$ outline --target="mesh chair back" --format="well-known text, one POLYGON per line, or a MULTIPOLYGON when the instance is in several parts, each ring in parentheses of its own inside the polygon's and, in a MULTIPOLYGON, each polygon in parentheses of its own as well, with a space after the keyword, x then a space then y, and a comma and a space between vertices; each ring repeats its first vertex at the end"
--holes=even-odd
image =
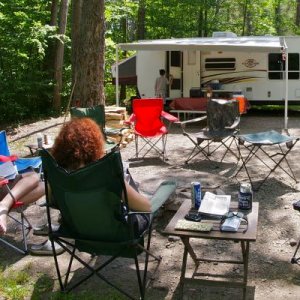
POLYGON ((227 126, 231 126, 239 116, 239 111, 238 102, 235 100, 212 99, 211 99, 212 100, 208 101, 207 108, 207 117, 208 127, 210 131, 223 131, 227 126))
POLYGON ((78 118, 87 117, 93 119, 101 128, 103 133, 104 133, 105 123, 105 110, 104 105, 96 105, 98 106, 84 108, 76 107, 74 107, 70 108, 70 112, 72 117, 80 117, 78 118))
POLYGON ((98 242, 98 248, 103 250, 100 254, 107 253, 110 249, 111 243, 127 241, 131 235, 130 231, 130 227, 126 221, 124 213, 125 208, 121 201, 124 188, 123 169, 119 152, 112 152, 96 162, 75 171, 69 172, 58 166, 53 157, 46 150, 42 150, 42 155, 43 167, 45 174, 45 178, 51 191, 51 203, 60 210, 62 218, 62 227, 72 238, 76 239, 78 248, 84 251, 88 250, 92 251, 96 251, 98 242))
POLYGON ((135 130, 137 132, 143 136, 147 136, 149 137, 154 136, 161 132, 162 128, 165 128, 165 126, 161 119, 161 114, 163 110, 163 99, 159 98, 150 98, 146 99, 133 99, 133 111, 136 117, 135 130))

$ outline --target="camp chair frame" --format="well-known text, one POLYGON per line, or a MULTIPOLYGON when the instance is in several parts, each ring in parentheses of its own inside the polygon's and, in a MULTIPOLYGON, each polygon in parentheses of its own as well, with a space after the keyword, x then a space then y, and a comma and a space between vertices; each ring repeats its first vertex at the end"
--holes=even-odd
POLYGON ((236 137, 240 146, 238 147, 241 160, 242 164, 235 174, 236 179, 238 175, 244 168, 253 190, 257 192, 260 188, 274 171, 279 168, 287 175, 297 183, 297 180, 293 171, 287 159, 287 156, 299 140, 299 138, 285 135, 283 135, 273 130, 265 132, 260 132, 252 134, 237 135, 236 137), (267 174, 262 179, 259 184, 256 185, 255 186, 248 167, 249 163, 253 158, 257 158, 268 170, 267 174), (266 158, 270 161, 273 166, 268 165, 265 159, 264 159, 258 154, 261 153, 266 158), (242 147, 248 151, 248 154, 243 156, 242 153, 242 147), (287 169, 285 169, 280 165, 283 161, 286 163, 287 169), (265 148, 268 147, 273 147, 269 153, 265 148), (274 153, 270 152, 277 147, 278 151, 274 153), (283 149, 283 143, 287 147, 283 149))
POLYGON ((0 180, 0 188, 5 188, 12 198, 14 202, 12 207, 8 214, 8 217, 13 220, 16 224, 21 225, 22 236, 22 240, 21 242, 22 246, 18 246, 9 242, 3 237, 0 236, 0 242, 20 253, 26 255, 28 252, 27 238, 32 228, 32 226, 28 219, 24 214, 24 210, 26 206, 22 201, 17 201, 12 193, 10 188, 8 184, 9 184, 9 180, 7 179, 2 179, 4 180, 0 180), (17 218, 12 215, 12 212, 17 212, 20 216, 20 218, 17 218))
POLYGON ((296 264, 300 265, 300 257, 296 257, 297 254, 300 246, 300 240, 299 240, 296 248, 292 258, 291 261, 292 264, 296 264))
POLYGON ((228 152, 229 152, 235 157, 239 160, 239 154, 235 153, 231 148, 233 142, 238 149, 238 145, 235 136, 239 131, 240 115, 238 109, 238 103, 233 100, 212 99, 209 101, 226 101, 232 103, 236 103, 236 115, 230 126, 225 126, 220 130, 215 130, 209 127, 210 118, 212 118, 214 112, 210 110, 210 103, 208 103, 207 110, 207 115, 202 117, 180 122, 175 122, 180 125, 182 130, 183 135, 185 136, 193 143, 194 147, 185 161, 186 164, 195 157, 200 154, 203 154, 206 159, 211 160, 210 157, 214 153, 222 146, 226 149, 225 150, 221 158, 221 162, 223 161, 228 152), (203 120, 207 120, 207 126, 198 132, 194 134, 189 133, 186 129, 186 125, 190 125, 195 123, 205 121, 203 120), (215 143, 220 144, 216 146, 211 147, 215 143))
MULTIPOLYGON (((136 299, 126 291, 108 280, 104 275, 99 272, 118 257, 124 257, 133 258, 135 262, 137 278, 139 286, 140 299, 144 299, 145 293, 147 275, 149 256, 153 257, 159 262, 161 258, 150 253, 150 246, 152 227, 152 221, 146 231, 139 236, 135 236, 132 219, 134 212, 129 212, 127 195, 123 175, 122 164, 118 150, 115 147, 112 152, 108 153, 104 158, 86 167, 70 173, 59 167, 49 153, 45 150, 42 151, 42 156, 45 178, 45 182, 49 236, 52 246, 55 264, 61 291, 68 291, 72 290, 88 279, 93 275, 95 275, 114 288, 131 299, 136 299), (124 193, 124 214, 128 221, 126 226, 129 226, 129 238, 122 241, 103 241, 91 240, 81 236, 73 232, 65 224, 64 214, 61 210, 62 222, 60 230, 52 232, 50 209, 53 205, 53 201, 50 201, 48 183, 51 188, 51 194, 55 195, 55 189, 51 182, 50 174, 59 174, 60 178, 65 177, 72 176, 77 172, 85 172, 85 169, 91 167, 96 168, 98 164, 115 161, 111 165, 111 171, 115 173, 116 159, 119 160, 120 167, 120 171, 117 177, 119 178, 119 183, 124 193), (87 268, 90 272, 87 276, 72 284, 69 281, 69 275, 71 271, 72 263, 75 258, 77 260, 87 268), (76 250, 86 252, 95 255, 109 255, 110 257, 98 267, 94 268, 88 265, 76 252, 76 250), (54 245, 54 241, 62 247, 69 253, 70 257, 69 263, 64 281, 54 245), (145 251, 144 273, 143 276, 139 266, 138 255, 145 251), (99 242, 101 247, 93 250, 85 248, 88 243, 95 243, 99 242), (117 250, 110 254, 103 247, 112 247, 117 250), (145 234, 149 234, 146 249, 143 244, 145 234)), ((174 191, 176 186, 174 182, 168 182, 161 184, 153 198, 150 222, 157 211, 174 191)), ((61 199, 55 199, 56 207, 66 205, 64 200, 60 203, 61 199)), ((59 189, 63 189, 60 180, 59 189)), ((109 180, 109 173, 105 180, 109 180)), ((75 223, 75 227, 71 228, 77 228, 75 223)))
POLYGON ((167 160, 166 154, 166 150, 167 138, 172 123, 177 122, 178 118, 173 116, 163 110, 163 98, 144 98, 142 99, 133 99, 132 103, 133 107, 133 112, 126 123, 132 127, 134 131, 135 137, 135 154, 136 158, 140 157, 143 158, 148 155, 151 150, 154 150, 163 161, 167 160), (143 127, 139 126, 143 117, 142 113, 139 111, 140 109, 147 110, 147 114, 153 111, 153 120, 157 122, 156 125, 159 124, 159 126, 150 133, 149 130, 152 124, 150 123, 143 127), (139 140, 144 142, 140 148, 139 146, 139 140), (167 125, 163 122, 168 121, 167 125), (158 145, 161 141, 161 147, 158 145), (157 118, 155 118, 155 114, 157 114, 157 118))

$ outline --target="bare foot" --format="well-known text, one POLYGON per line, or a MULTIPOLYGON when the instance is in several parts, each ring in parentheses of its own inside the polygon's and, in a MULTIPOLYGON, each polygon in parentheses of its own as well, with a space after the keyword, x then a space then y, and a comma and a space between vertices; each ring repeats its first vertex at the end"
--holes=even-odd
POLYGON ((4 206, 0 204, 0 235, 5 234, 7 229, 7 219, 8 209, 4 206))

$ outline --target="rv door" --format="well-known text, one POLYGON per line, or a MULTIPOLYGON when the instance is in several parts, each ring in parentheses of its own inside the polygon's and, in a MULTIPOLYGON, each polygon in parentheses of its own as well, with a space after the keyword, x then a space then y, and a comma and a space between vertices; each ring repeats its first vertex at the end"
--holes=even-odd
POLYGON ((182 52, 180 51, 172 51, 168 52, 168 68, 169 74, 173 75, 173 80, 172 84, 169 88, 169 97, 172 98, 177 98, 182 97, 183 93, 182 86, 182 52))

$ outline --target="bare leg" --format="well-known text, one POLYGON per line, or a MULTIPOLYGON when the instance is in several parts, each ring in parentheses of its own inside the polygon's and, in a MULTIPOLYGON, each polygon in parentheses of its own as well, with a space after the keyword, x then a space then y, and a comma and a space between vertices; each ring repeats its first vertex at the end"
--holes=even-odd
MULTIPOLYGON (((31 172, 29 173, 25 173, 23 176, 12 189, 11 191, 16 201, 21 201, 27 204, 31 203, 37 200, 44 195, 44 184, 39 181, 39 175, 35 173, 31 172)), ((0 234, 6 233, 7 228, 7 215, 13 204, 14 200, 9 193, 7 194, 0 203, 0 234)))

